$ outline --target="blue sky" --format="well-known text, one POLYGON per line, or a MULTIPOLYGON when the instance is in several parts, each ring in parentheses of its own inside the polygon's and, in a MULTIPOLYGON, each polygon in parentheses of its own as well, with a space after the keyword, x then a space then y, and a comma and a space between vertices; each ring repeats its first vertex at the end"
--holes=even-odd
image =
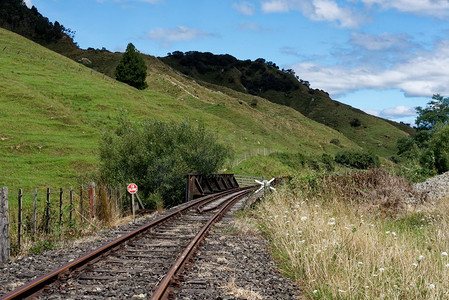
POLYGON ((33 5, 53 22, 57 20, 66 27, 76 31, 75 40, 81 47, 106 48, 112 51, 123 51, 130 41, 143 53, 159 56, 175 51, 206 51, 218 54, 229 54, 241 59, 251 59, 264 58, 286 69, 292 68, 301 79, 310 81, 311 87, 326 90, 333 99, 346 103, 372 114, 398 121, 413 123, 415 116, 414 106, 425 106, 433 94, 449 95, 449 0, 224 0, 26 0, 27 6, 33 5))

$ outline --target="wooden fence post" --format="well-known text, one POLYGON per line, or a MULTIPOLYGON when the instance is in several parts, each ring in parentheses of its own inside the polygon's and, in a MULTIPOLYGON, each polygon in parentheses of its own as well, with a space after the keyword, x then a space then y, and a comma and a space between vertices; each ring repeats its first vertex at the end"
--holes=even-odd
POLYGON ((22 203, 23 193, 22 189, 19 189, 18 198, 18 239, 17 246, 19 253, 21 249, 22 231, 22 203))
POLYGON ((90 216, 91 218, 95 218, 95 207, 96 203, 95 194, 95 183, 93 182, 92 181, 89 185, 89 198, 90 216))
POLYGON ((81 184, 80 191, 80 208, 81 224, 85 223, 84 222, 84 218, 83 201, 83 184, 81 184))
POLYGON ((45 231, 48 235, 50 232, 50 221, 51 217, 50 200, 50 188, 47 188, 47 196, 46 205, 45 222, 45 231))
POLYGON ((10 255, 10 246, 9 223, 9 219, 8 196, 8 187, 0 188, 0 265, 8 262, 10 255))
POLYGON ((69 218, 69 222, 71 227, 73 223, 73 218, 72 220, 73 214, 73 187, 70 187, 69 204, 70 202, 69 218))
POLYGON ((34 189, 33 204, 33 208, 32 225, 32 238, 33 242, 35 240, 36 228, 36 223, 37 205, 37 188, 34 189))
POLYGON ((60 188, 60 193, 59 210, 59 229, 61 235, 62 224, 63 218, 63 188, 60 188))

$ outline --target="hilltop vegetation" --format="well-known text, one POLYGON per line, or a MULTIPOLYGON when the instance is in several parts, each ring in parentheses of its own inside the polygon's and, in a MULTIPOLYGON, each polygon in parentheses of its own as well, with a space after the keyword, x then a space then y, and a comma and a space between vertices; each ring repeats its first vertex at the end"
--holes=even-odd
POLYGON ((47 18, 38 12, 38 11, 34 5, 30 10, 23 1, 15 0, 2 0, 0 3, 0 27, 2 27, 17 33, 34 41, 43 44, 57 41, 67 36, 70 40, 73 36, 74 32, 66 28, 57 21, 53 23, 47 18))
POLYGON ((404 125, 372 116, 352 107, 331 99, 326 91, 315 89, 311 89, 308 81, 300 79, 292 69, 280 70, 276 64, 265 60, 261 58, 254 61, 249 60, 241 61, 229 55, 215 55, 211 53, 205 53, 194 51, 184 53, 176 51, 160 59, 182 73, 195 79, 200 83, 212 88, 210 84, 224 86, 240 92, 265 98, 275 103, 291 107, 312 119, 343 133, 345 136, 364 148, 385 157, 395 154, 396 150, 394 144, 397 138, 405 136, 414 131, 410 128, 404 125))
MULTIPOLYGON (((150 88, 140 91, 73 61, 7 30, 0 29, 0 42, 3 46, 0 53, 0 88, 2 92, 0 96, 0 154, 3 163, 0 169, 0 185, 9 187, 13 190, 20 187, 25 188, 48 186, 54 187, 76 185, 80 175, 97 171, 99 166, 98 145, 102 131, 116 125, 116 116, 127 110, 132 122, 150 118, 167 121, 181 121, 185 119, 202 122, 215 134, 220 142, 230 146, 235 157, 254 149, 273 149, 285 153, 300 153, 311 156, 325 153, 334 154, 342 148, 359 148, 355 144, 336 131, 306 118, 295 110, 279 105, 275 105, 262 98, 233 91, 211 90, 176 72, 152 56, 144 56, 148 69, 147 82, 150 88), (250 106, 254 98, 258 102, 257 106, 250 106), (338 145, 330 141, 339 140, 338 145)), ((255 169, 252 164, 238 166, 232 171, 269 176, 277 175, 281 172, 297 170, 299 165, 290 164, 274 157, 266 161, 260 161, 255 169)), ((117 64, 121 55, 105 52, 106 55, 117 55, 117 64)))
MULTIPOLYGON (((210 89, 230 94, 231 89, 239 92, 264 98, 276 103, 291 107, 300 112, 305 116, 341 132, 348 138, 363 148, 386 158, 393 156, 396 152, 395 142, 398 138, 413 134, 414 130, 408 126, 368 115, 359 110, 333 100, 329 96, 326 92, 318 89, 311 89, 308 81, 299 78, 292 69, 282 70, 273 62, 260 58, 255 61, 248 60, 242 61, 230 55, 215 55, 211 53, 203 53, 195 51, 185 52, 176 51, 161 59, 165 63, 210 89)), ((15 9, 4 9, 0 17, 0 26, 10 29, 36 41, 57 52, 111 77, 116 78, 115 70, 123 55, 122 53, 112 53, 104 48, 100 49, 89 48, 85 50, 79 48, 73 41, 73 31, 65 28, 56 21, 54 24, 40 14, 35 7, 28 9, 21 0, 7 0, 2 6, 15 9)), ((253 106, 257 104, 257 98, 250 101, 253 106)), ((147 61, 153 59, 148 55, 147 61)))

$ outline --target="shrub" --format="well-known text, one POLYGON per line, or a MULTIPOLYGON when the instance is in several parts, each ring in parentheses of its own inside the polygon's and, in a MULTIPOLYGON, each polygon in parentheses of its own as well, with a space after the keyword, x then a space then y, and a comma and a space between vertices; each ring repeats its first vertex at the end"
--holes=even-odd
POLYGON ((358 169, 366 169, 375 167, 379 167, 380 164, 378 156, 370 152, 367 152, 362 150, 358 151, 352 150, 344 150, 337 153, 335 157, 335 162, 344 165, 348 167, 352 167, 358 169))
POLYGON ((257 107, 258 103, 258 100, 255 98, 251 101, 250 106, 253 107, 257 107))
POLYGON ((359 119, 355 118, 356 119, 352 119, 350 122, 351 127, 357 127, 361 126, 361 121, 359 119))
POLYGON ((121 117, 117 128, 108 131, 103 134, 100 146, 100 173, 103 180, 111 184, 135 182, 146 199, 152 194, 160 194, 168 206, 176 205, 183 201, 186 174, 193 173, 208 175, 217 171, 223 165, 225 160, 229 155, 229 149, 217 142, 214 136, 201 125, 186 121, 179 123, 167 123, 154 120, 146 120, 136 125, 132 124, 126 117, 121 117))
POLYGON ((335 169, 335 164, 334 160, 331 155, 325 153, 322 155, 322 159, 321 159, 325 169, 328 171, 334 171, 335 169))
POLYGON ((329 142, 332 144, 337 145, 335 146, 340 146, 341 143, 340 140, 335 138, 336 139, 333 139, 329 142))

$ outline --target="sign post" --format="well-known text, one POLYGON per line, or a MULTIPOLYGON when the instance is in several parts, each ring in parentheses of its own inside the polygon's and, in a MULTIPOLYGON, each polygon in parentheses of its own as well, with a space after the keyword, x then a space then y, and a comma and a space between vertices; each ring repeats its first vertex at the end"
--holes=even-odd
POLYGON ((268 181, 263 177, 262 176, 262 181, 256 180, 254 181, 257 183, 261 185, 261 187, 254 193, 257 193, 261 191, 262 190, 264 190, 264 197, 267 192, 267 191, 271 189, 271 190, 276 191, 276 189, 270 186, 272 182, 273 182, 275 178, 272 178, 272 179, 268 181))
POLYGON ((132 209, 133 219, 135 219, 135 211, 134 198, 134 194, 136 194, 138 190, 138 186, 134 183, 130 183, 127 187, 128 192, 131 194, 131 203, 132 209))

